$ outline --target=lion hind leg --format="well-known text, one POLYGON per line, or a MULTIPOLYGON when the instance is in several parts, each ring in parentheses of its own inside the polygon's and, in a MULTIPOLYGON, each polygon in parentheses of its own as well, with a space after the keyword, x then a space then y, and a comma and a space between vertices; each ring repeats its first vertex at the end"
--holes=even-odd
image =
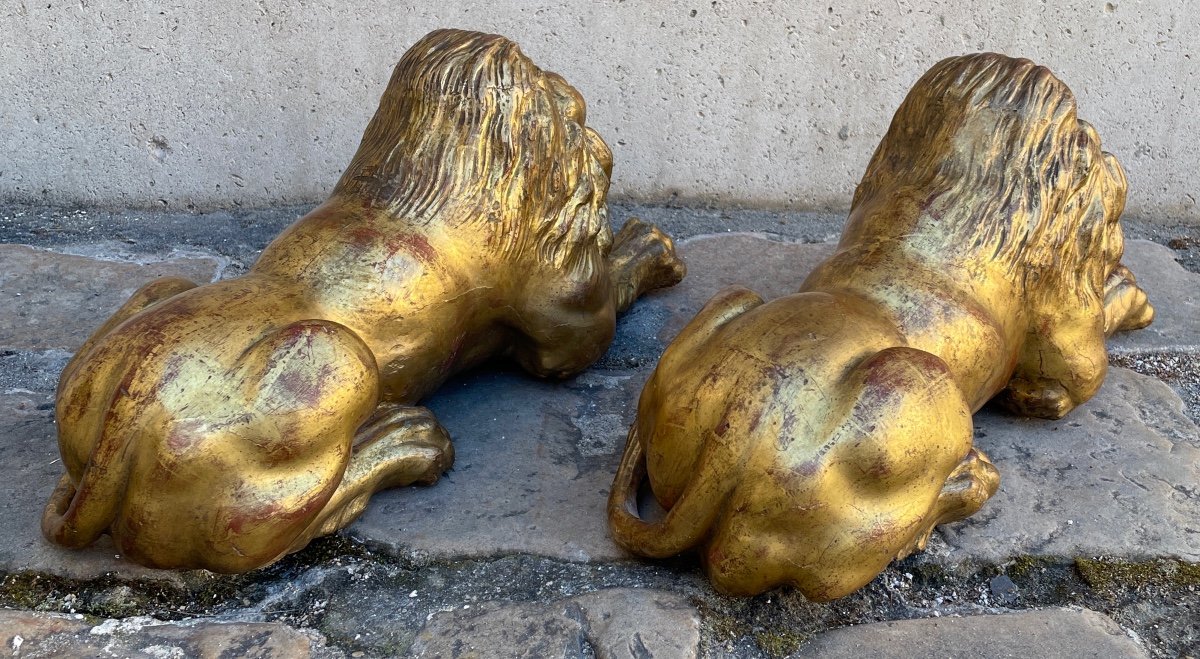
POLYGON ((680 332, 672 342, 670 349, 676 353, 689 356, 703 345, 713 334, 727 323, 750 310, 762 305, 764 301, 760 295, 740 285, 733 285, 720 290, 710 298, 696 315, 680 332))
POLYGON ((957 504, 954 495, 964 457, 972 454, 971 408, 946 363, 934 354, 907 347, 888 347, 864 358, 840 379, 826 384, 828 408, 815 411, 807 397, 795 409, 825 416, 830 423, 820 430, 799 424, 786 428, 789 449, 780 451, 771 441, 766 462, 757 462, 758 472, 729 504, 705 553, 708 573, 720 592, 750 596, 781 584, 792 584, 811 600, 826 601, 849 594, 869 582, 895 558, 920 545, 934 526, 951 518, 950 511, 966 514, 975 511, 957 504))
MULTIPOLYGON (((89 545, 105 532, 117 513, 118 494, 124 486, 131 459, 129 447, 130 433, 122 429, 104 428, 91 450, 87 466, 77 483, 67 473, 62 476, 44 510, 41 523, 43 533, 46 538, 60 545, 77 548, 89 545)), ((59 390, 75 375, 96 344, 121 324, 152 305, 196 287, 195 283, 182 278, 164 277, 149 282, 138 290, 82 344, 60 375, 59 390)))
POLYGON ((305 532, 300 535, 288 551, 298 551, 316 537, 333 533, 347 526, 363 513, 372 494, 380 490, 414 484, 431 485, 453 464, 454 451, 448 434, 427 408, 385 403, 357 431, 352 455, 340 484, 305 532))
POLYGON ((669 381, 679 366, 688 364, 705 345, 721 328, 734 319, 764 303, 762 297, 743 286, 733 285, 718 291, 684 327, 680 330, 660 357, 658 366, 652 376, 651 384, 647 384, 647 389, 652 390, 660 386, 656 383, 661 380, 669 381))

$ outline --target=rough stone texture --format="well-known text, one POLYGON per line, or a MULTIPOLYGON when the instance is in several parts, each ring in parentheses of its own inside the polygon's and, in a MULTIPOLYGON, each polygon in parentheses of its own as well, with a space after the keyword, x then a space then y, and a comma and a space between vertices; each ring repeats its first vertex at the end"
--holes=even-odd
POLYGON ((888 622, 841 628, 824 633, 802 647, 793 657, 819 657, 823 659, 879 659, 923 656, 938 657, 969 657, 977 659, 1023 659, 1029 657, 1052 659, 1138 659, 1150 656, 1109 617, 1086 609, 1061 608, 1000 615, 980 615, 961 618, 931 618, 888 622))
POLYGON ((176 580, 178 573, 143 568, 120 559, 107 535, 93 546, 80 550, 63 549, 46 541, 40 532, 40 520, 44 506, 63 472, 53 422, 53 396, 49 392, 0 395, 0 465, 4 465, 5 477, 0 480, 0 519, 4 519, 4 532, 0 534, 0 571, 33 571, 75 578, 92 578, 116 570, 127 578, 145 578, 176 580))
POLYGON ((59 349, 36 352, 20 351, 0 347, 0 393, 53 392, 57 386, 59 376, 73 354, 59 349))
POLYGON ((413 41, 432 28, 452 26, 498 32, 516 39, 538 64, 564 74, 588 99, 590 120, 616 151, 615 194, 644 199, 844 208, 896 106, 918 76, 941 57, 984 49, 1028 57, 1052 67, 1079 95, 1081 116, 1091 121, 1130 173, 1130 212, 1199 220, 1191 174, 1200 168, 1200 149, 1190 136, 1200 133, 1200 119, 1191 107, 1199 85, 1192 52, 1200 36, 1190 0, 1030 0, 972 5, 954 1, 805 3, 740 0, 693 3, 583 3, 560 0, 454 0, 438 3, 341 2, 298 5, 284 1, 184 3, 25 2, 5 2, 0 12, 0 88, 7 90, 0 112, 7 159, 0 164, 0 197, 65 203, 188 206, 309 202, 324 197, 350 158, 396 60, 413 41))
POLYGON ((607 589, 573 598, 583 609, 589 632, 589 640, 599 659, 644 659, 649 656, 658 659, 681 659, 695 657, 700 639, 700 619, 697 611, 682 596, 662 591, 623 589, 607 589))
POLYGON ((434 615, 417 636, 410 650, 410 656, 432 659, 483 659, 493 657, 497 659, 581 659, 585 658, 586 636, 582 620, 582 613, 577 604, 567 601, 550 605, 535 603, 508 604, 489 602, 434 615))
POLYGON ((1136 353, 1110 353, 1110 365, 1128 368, 1142 374, 1157 378, 1169 385, 1180 395, 1185 405, 1185 412, 1193 422, 1200 424, 1200 352, 1173 352, 1151 353, 1138 352, 1136 353))
POLYGON ((940 528, 951 549, 943 560, 974 559, 997 561, 1020 555, 1072 557, 1101 555, 1131 558, 1170 556, 1200 562, 1200 429, 1183 415, 1181 399, 1162 382, 1121 368, 1113 368, 1099 393, 1089 402, 1058 421, 1019 418, 986 409, 975 416, 976 444, 990 456, 1001 475, 1000 489, 978 514, 962 522, 940 528))
POLYGON ((1122 353, 1160 351, 1200 352, 1200 275, 1185 269, 1175 260, 1176 252, 1168 247, 1146 240, 1132 240, 1127 243, 1123 261, 1137 277, 1139 284, 1146 292, 1156 311, 1155 321, 1148 327, 1141 330, 1119 333, 1109 340, 1110 351, 1122 353))
POLYGON ((698 656, 699 616, 683 597, 668 592, 624 589, 607 589, 568 599, 548 603, 521 603, 485 602, 435 614, 417 636, 410 651, 411 656, 431 658, 522 658, 571 659, 594 656, 600 659, 684 659, 698 656))
POLYGON ((85 622, 82 617, 24 611, 0 610, 0 647, 15 657, 26 659, 57 657, 125 657, 135 659, 182 659, 186 657, 209 659, 234 656, 251 659, 329 657, 341 655, 323 647, 323 640, 319 636, 274 623, 224 623, 196 622, 169 623, 146 617, 107 620, 95 625, 85 622))
POLYGON ((585 374, 565 384, 538 381, 518 372, 484 371, 447 384, 427 402, 453 438, 456 454, 454 468, 433 487, 412 487, 377 493, 363 517, 351 527, 351 535, 415 558, 487 557, 523 551, 575 561, 612 560, 626 557, 608 538, 605 511, 607 494, 628 426, 636 411, 636 398, 646 374, 585 374))
POLYGON ((145 283, 162 276, 182 276, 200 283, 211 282, 218 271, 219 261, 211 257, 193 258, 174 258, 163 262, 143 264, 123 262, 59 253, 18 245, 0 245, 0 340, 0 348, 26 350, 75 349, 131 295, 145 283))

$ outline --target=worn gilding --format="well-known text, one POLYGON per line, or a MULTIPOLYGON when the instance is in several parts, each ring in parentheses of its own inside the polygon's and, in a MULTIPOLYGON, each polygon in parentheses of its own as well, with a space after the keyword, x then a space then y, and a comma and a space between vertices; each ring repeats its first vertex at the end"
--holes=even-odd
POLYGON ((1105 335, 1149 324, 1154 313, 1130 272, 1120 264, 1126 178, 1091 126, 1077 118, 1074 96, 1051 72, 1026 60, 983 54, 944 60, 926 74, 904 100, 861 180, 838 251, 807 278, 798 293, 766 303, 749 289, 732 287, 713 298, 669 346, 644 390, 609 502, 609 522, 615 541, 637 554, 663 558, 696 547, 717 589, 745 596, 790 583, 814 601, 841 597, 866 584, 892 560, 924 547, 934 526, 974 514, 998 488, 998 472, 972 443, 972 413, 994 396, 1017 413, 1057 419, 1095 394, 1106 373, 1105 335), (637 503, 640 488, 645 484, 667 513, 659 519, 643 519, 637 503))
POLYGON ((498 36, 438 30, 414 45, 400 61, 347 171, 327 201, 280 234, 244 277, 201 286, 179 279, 158 280, 142 289, 84 344, 62 374, 57 403, 58 440, 66 471, 44 514, 43 533, 55 543, 79 548, 110 532, 122 556, 148 566, 237 572, 265 565, 354 520, 376 489, 435 480, 453 461, 450 440, 427 409, 412 406, 452 374, 492 356, 507 355, 535 374, 559 378, 579 371, 599 357, 613 338, 615 314, 648 289, 674 284, 685 272, 666 235, 633 219, 613 238, 604 206, 613 159, 603 140, 585 124, 585 101, 560 76, 537 68, 512 42, 498 36))

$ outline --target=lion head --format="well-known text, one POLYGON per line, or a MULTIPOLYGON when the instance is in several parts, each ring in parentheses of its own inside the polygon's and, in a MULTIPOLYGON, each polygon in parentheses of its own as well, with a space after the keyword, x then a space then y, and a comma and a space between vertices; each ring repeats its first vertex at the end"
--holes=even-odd
POLYGON ((334 194, 369 200, 373 206, 413 222, 480 223, 490 226, 490 246, 517 257, 531 255, 561 268, 576 265, 578 246, 596 244, 605 255, 613 241, 605 207, 613 154, 599 135, 585 124, 586 108, 583 97, 558 74, 541 70, 513 42, 501 36, 456 30, 437 30, 416 42, 399 61, 355 156, 335 188, 334 194))
MULTIPOLYGON (((1029 296, 1056 295, 1099 296, 1107 275, 1116 267, 1123 249, 1118 219, 1125 203, 1126 178, 1115 158, 1100 150, 1100 141, 1093 127, 1078 119, 1076 101, 1069 88, 1047 69, 1025 59, 983 53, 944 59, 929 70, 914 86, 894 116, 855 193, 851 218, 872 204, 907 196, 915 213, 885 230, 924 243, 930 253, 982 254, 1007 267, 1029 296)), ((879 232, 879 224, 871 224, 869 232, 879 232)))

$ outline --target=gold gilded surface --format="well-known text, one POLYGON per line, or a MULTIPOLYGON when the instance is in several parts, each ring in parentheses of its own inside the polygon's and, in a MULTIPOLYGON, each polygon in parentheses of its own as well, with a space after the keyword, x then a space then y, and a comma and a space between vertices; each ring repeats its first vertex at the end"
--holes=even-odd
POLYGON ((52 542, 79 548, 110 532, 122 556, 148 566, 239 572, 267 564, 352 521, 379 488, 434 482, 453 460, 450 439, 428 410, 413 405, 452 374, 492 356, 509 356, 536 375, 560 377, 582 370, 603 353, 614 335, 615 315, 646 290, 675 283, 685 274, 669 239, 654 227, 633 219, 613 238, 605 205, 613 156, 601 138, 585 124, 585 101, 561 76, 537 68, 513 43, 499 36, 438 30, 419 41, 400 60, 354 158, 329 200, 281 233, 246 276, 201 286, 179 279, 161 279, 142 288, 85 343, 61 375, 57 405, 60 451, 67 470, 45 511, 42 530, 52 542))
POLYGON ((1000 477, 985 456, 972 446, 972 413, 994 396, 1018 413, 1057 419, 1095 394, 1106 373, 1105 335, 1148 325, 1154 313, 1129 271, 1120 265, 1126 178, 1115 157, 1101 151, 1096 131, 1076 116, 1076 103, 1068 88, 1043 67, 992 53, 946 59, 923 76, 903 102, 864 175, 837 251, 808 277, 798 293, 766 303, 747 288, 729 288, 713 298, 669 346, 644 389, 608 505, 611 531, 618 544, 645 557, 665 557, 696 547, 714 585, 728 594, 751 595, 788 583, 813 600, 837 599, 865 585, 892 560, 923 548, 935 525, 973 515, 996 490, 1000 477), (642 519, 636 501, 645 482, 666 513, 659 519, 642 519))

